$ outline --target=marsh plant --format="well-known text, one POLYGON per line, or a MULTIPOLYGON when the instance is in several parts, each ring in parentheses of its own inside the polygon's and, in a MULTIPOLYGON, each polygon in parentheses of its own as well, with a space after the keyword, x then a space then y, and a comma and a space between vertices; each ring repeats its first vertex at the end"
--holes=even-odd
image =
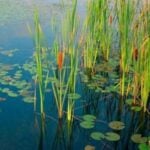
POLYGON ((133 22, 135 15, 135 9, 136 5, 134 4, 137 2, 128 0, 127 1, 121 0, 117 0, 116 2, 118 23, 118 27, 120 43, 120 74, 121 72, 120 87, 121 94, 122 98, 124 96, 126 91, 125 89, 127 78, 126 74, 129 72, 129 67, 131 63, 132 55, 133 36, 132 27, 133 22))
POLYGON ((64 20, 62 21, 61 28, 60 30, 62 35, 60 40, 60 37, 56 40, 61 42, 56 44, 54 48, 55 58, 57 58, 57 75, 55 71, 54 73, 54 77, 58 79, 57 80, 59 86, 57 86, 55 81, 52 83, 53 91, 58 111, 59 118, 62 118, 64 109, 64 104, 67 99, 67 120, 71 122, 72 118, 75 100, 74 102, 74 96, 76 96, 76 81, 78 66, 78 58, 77 31, 77 23, 78 25, 77 18, 76 10, 77 8, 77 0, 74 0, 71 8, 70 10, 66 12, 66 16, 64 20))
POLYGON ((109 78, 109 72, 114 73, 115 69, 113 68, 116 65, 111 65, 112 68, 104 67, 104 64, 116 63, 116 59, 119 67, 119 75, 113 82, 116 87, 120 86, 120 94, 122 100, 131 96, 133 96, 133 105, 140 104, 146 112, 150 90, 150 85, 148 81, 150 73, 150 68, 149 35, 149 12, 148 14, 149 7, 144 8, 139 5, 139 1, 121 0, 116 0, 114 3, 114 8, 111 8, 111 5, 108 0, 102 0, 88 1, 87 10, 87 14, 84 21, 83 30, 81 27, 81 23, 77 11, 77 0, 73 0, 70 8, 64 13, 60 24, 52 49, 44 48, 43 43, 43 35, 39 20, 38 13, 35 13, 35 37, 34 35, 35 43, 35 56, 37 72, 37 82, 39 89, 41 113, 44 113, 44 107, 45 91, 48 83, 51 83, 55 101, 58 112, 58 117, 62 119, 65 110, 67 113, 67 120, 72 122, 72 117, 74 113, 75 100, 80 98, 80 95, 76 93, 76 89, 78 70, 81 69, 86 70, 92 79, 96 73, 98 74, 97 87, 103 88, 99 91, 103 92, 107 88, 106 81, 103 85, 98 85, 98 80, 101 80, 103 75, 107 78, 109 78), (116 40, 119 51, 115 50, 120 54, 114 55, 113 52, 113 41, 114 31, 117 35, 116 40), (46 61, 51 70, 45 71, 44 67, 46 61), (47 59, 51 58, 52 56, 54 59, 52 64, 47 59), (83 63, 82 68, 78 68, 81 62, 83 63), (48 50, 48 54, 44 52, 48 50), (83 55, 79 55, 80 51, 83 55), (50 58, 46 55, 51 55, 50 58), (113 57, 119 57, 117 59, 113 57))
POLYGON ((119 40, 120 49, 120 92, 123 99, 125 96, 128 96, 129 92, 132 93, 133 97, 133 105, 141 105, 144 109, 145 112, 146 110, 150 91, 148 79, 149 77, 149 57, 150 55, 148 50, 149 48, 149 28, 148 24, 149 20, 149 13, 148 15, 149 6, 141 5, 143 2, 126 0, 126 1, 122 0, 118 1, 119 0, 116 1, 118 24, 119 37, 120 41, 119 40), (131 91, 129 90, 132 89, 131 91))
POLYGON ((149 48, 150 50, 150 45, 149 28, 148 23, 150 15, 147 13, 149 9, 148 8, 147 6, 143 6, 142 10, 139 14, 136 21, 136 25, 134 27, 134 39, 133 52, 132 50, 133 55, 132 60, 133 58, 133 68, 134 72, 133 77, 133 84, 132 82, 133 88, 134 102, 132 103, 136 104, 139 100, 140 105, 143 107, 144 107, 144 111, 146 111, 149 96, 150 92, 150 85, 148 79, 149 81, 150 75, 150 53, 149 48))
MULTIPOLYGON (((42 30, 40 23, 38 11, 36 10, 35 9, 34 16, 34 22, 35 30, 33 34, 34 34, 35 50, 35 54, 34 54, 36 65, 36 84, 38 85, 38 89, 40 100, 40 111, 43 118, 45 116, 44 107, 45 96, 45 92, 47 85, 48 81, 47 83, 47 79, 48 75, 47 77, 49 71, 44 72, 44 64, 45 58, 44 51, 47 49, 43 47, 44 38, 42 30)), ((36 104, 36 99, 35 101, 35 106, 36 104)))
POLYGON ((113 14, 111 14, 111 9, 109 8, 109 4, 108 0, 91 0, 93 1, 88 1, 87 12, 87 14, 84 26, 83 37, 84 41, 83 54, 83 66, 87 68, 91 68, 93 70, 97 61, 97 58, 101 55, 104 60, 108 61, 110 54, 111 43, 112 35, 112 28, 113 14))

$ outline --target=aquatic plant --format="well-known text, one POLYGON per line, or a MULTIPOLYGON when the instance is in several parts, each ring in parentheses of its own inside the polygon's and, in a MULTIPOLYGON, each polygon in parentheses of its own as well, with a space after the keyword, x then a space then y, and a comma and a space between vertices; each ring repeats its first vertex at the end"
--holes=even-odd
POLYGON ((126 75, 129 71, 129 67, 131 63, 132 57, 132 51, 131 51, 133 43, 133 38, 132 25, 135 15, 135 10, 136 2, 134 1, 126 0, 128 1, 122 0, 116 0, 117 13, 118 23, 119 32, 120 46, 120 71, 121 75, 120 84, 120 90, 122 98, 125 94, 126 90, 125 91, 127 77, 126 75))
POLYGON ((37 79, 36 79, 38 86, 39 93, 40 99, 40 110, 42 117, 46 116, 43 114, 45 113, 44 110, 44 104, 45 94, 45 90, 47 86, 47 79, 49 72, 49 70, 44 73, 44 65, 43 60, 45 59, 45 55, 43 55, 44 50, 43 43, 43 34, 39 19, 38 11, 36 10, 35 9, 34 16, 34 24, 35 28, 34 35, 35 48, 35 52, 34 57, 35 55, 36 69, 36 75, 37 79), (45 76, 46 73, 46 78, 45 76))
POLYGON ((55 69, 54 67, 53 72, 54 77, 50 78, 49 81, 51 82, 53 91, 56 104, 58 111, 58 117, 61 118, 62 118, 63 114, 63 110, 65 98, 68 90, 68 81, 66 84, 65 81, 66 69, 64 69, 63 63, 64 59, 64 53, 62 51, 58 51, 57 56, 57 60, 58 58, 57 62, 58 68, 55 69))
MULTIPOLYGON (((83 66, 92 70, 92 73, 98 58, 101 56, 102 56, 104 60, 108 61, 110 53, 111 44, 112 36, 112 28, 113 14, 111 14, 111 10, 109 8, 109 4, 107 0, 91 0, 93 1, 88 1, 87 14, 83 32, 84 45, 82 49, 83 61, 83 66)), ((100 59, 98 60, 101 61, 100 59)))
POLYGON ((148 100, 150 91, 150 84, 148 80, 149 80, 150 76, 150 66, 149 68, 150 62, 150 55, 149 51, 150 45, 149 31, 149 27, 147 26, 148 22, 149 18, 148 20, 149 15, 147 15, 147 13, 148 9, 145 9, 145 6, 141 8, 141 14, 140 12, 137 16, 137 19, 133 30, 134 32, 134 40, 132 54, 132 61, 133 61, 132 65, 133 79, 131 83, 131 85, 133 93, 133 102, 135 106, 138 102, 143 108, 144 106, 144 111, 146 111, 147 105, 148 100))
MULTIPOLYGON (((58 71, 60 72, 59 74, 60 78, 59 79, 60 82, 64 82, 66 81, 66 86, 65 91, 66 91, 64 96, 68 95, 66 99, 67 99, 67 119, 68 121, 72 121, 73 110, 75 101, 75 99, 79 98, 76 93, 76 79, 78 67, 78 62, 79 62, 78 58, 78 54, 79 50, 78 47, 77 38, 78 28, 77 28, 79 20, 77 19, 77 15, 76 11, 77 7, 77 0, 73 0, 71 8, 67 11, 65 15, 65 19, 62 22, 61 30, 62 36, 60 40, 59 46, 62 50, 66 58, 64 62, 63 73, 63 80, 61 81, 61 70, 58 71), (70 68, 68 69, 67 70, 67 65, 70 68)), ((58 63, 58 68, 60 68, 59 65, 60 67, 61 57, 58 63)), ((64 102, 65 98, 65 96, 62 101, 61 110, 63 106, 62 106, 64 102)), ((56 54, 58 50, 55 50, 56 54)), ((61 94, 60 92, 59 94, 61 94)))

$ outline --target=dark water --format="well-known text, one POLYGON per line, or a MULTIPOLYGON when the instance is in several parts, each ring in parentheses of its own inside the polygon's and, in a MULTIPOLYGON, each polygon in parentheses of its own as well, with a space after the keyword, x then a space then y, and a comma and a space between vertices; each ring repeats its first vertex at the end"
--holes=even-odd
MULTIPOLYGON (((102 94, 97 94, 92 90, 87 89, 85 85, 81 84, 79 79, 77 87, 77 92, 82 94, 82 97, 80 101, 76 103, 75 110, 75 120, 70 128, 65 120, 58 120, 57 115, 57 111, 54 107, 53 94, 47 95, 46 110, 47 114, 45 123, 42 123, 39 113, 40 112, 34 113, 34 107, 32 103, 25 103, 22 96, 15 97, 11 97, 0 91, 0 97, 5 99, 4 101, 0 101, 0 150, 78 150, 83 150, 86 145, 91 145, 95 146, 97 150, 106 149, 111 150, 120 149, 118 150, 128 149, 132 150, 137 149, 137 145, 133 144, 130 139, 131 135, 138 129, 138 124, 143 121, 143 126, 138 132, 144 135, 149 135, 149 131, 148 116, 143 116, 139 113, 134 113, 126 107, 120 112, 118 111, 119 103, 119 97, 117 94, 111 95, 107 98, 102 94), (105 140, 99 141, 95 141, 90 138, 90 133, 93 131, 107 132, 112 130, 108 127, 108 123, 114 120, 122 120, 126 125, 124 130, 120 132, 121 138, 120 142, 109 142, 105 140), (97 118, 96 124, 94 129, 87 130, 80 127, 81 116, 85 114, 94 114, 97 118)), ((49 28, 49 22, 51 15, 46 13, 47 11, 51 12, 57 16, 59 16, 61 12, 59 3, 53 0, 39 1, 41 0, 36 1, 22 0, 22 2, 15 0, 15 2, 10 0, 0 0, 0 5, 4 7, 5 6, 7 16, 3 15, 4 9, 0 13, 0 47, 4 52, 13 49, 17 49, 17 51, 12 58, 4 55, 0 55, 0 63, 5 64, 19 64, 16 69, 24 70, 22 68, 23 64, 27 62, 33 53, 34 48, 33 41, 27 29, 27 24, 33 25, 32 18, 33 20, 33 10, 35 2, 41 13, 42 25, 50 44, 52 43, 53 35, 49 28)), ((22 80, 25 80, 29 83, 33 82, 30 75, 24 71, 23 72, 22 80)), ((83 16, 85 12, 85 3, 81 2, 79 5, 79 11, 83 16)), ((16 71, 10 71, 10 76, 14 76, 16 71)), ((0 88, 5 88, 8 86, 0 83, 0 88)), ((8 87, 15 91, 13 87, 8 87)), ((32 91, 35 90, 31 87, 32 91)))

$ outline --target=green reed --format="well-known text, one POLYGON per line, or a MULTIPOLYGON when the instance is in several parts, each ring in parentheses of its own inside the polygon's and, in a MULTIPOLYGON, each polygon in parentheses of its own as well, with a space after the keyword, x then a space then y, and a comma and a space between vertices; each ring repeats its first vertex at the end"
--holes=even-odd
POLYGON ((127 79, 126 76, 127 72, 128 74, 130 63, 131 65, 132 56, 132 52, 133 38, 132 25, 135 15, 135 6, 136 6, 134 1, 126 0, 116 0, 117 13, 118 23, 119 32, 120 44, 120 69, 121 77, 120 84, 121 96, 123 97, 125 94, 125 88, 126 84, 125 83, 127 79))
POLYGON ((140 14, 138 15, 136 23, 134 27, 135 35, 134 40, 135 38, 133 54, 136 55, 136 59, 134 58, 133 62, 134 72, 133 89, 134 101, 134 105, 138 99, 139 101, 139 96, 140 98, 140 102, 142 107, 144 107, 144 111, 146 111, 147 105, 148 100, 150 92, 150 84, 148 80, 149 80, 150 76, 150 50, 149 52, 150 46, 150 39, 149 26, 148 24, 150 15, 148 14, 148 10, 149 10, 147 6, 144 6, 142 9, 140 14))
POLYGON ((59 118, 62 118, 63 114, 65 101, 68 100, 67 103, 67 120, 70 121, 71 121, 73 112, 74 105, 74 101, 70 99, 67 98, 68 93, 75 93, 76 89, 76 79, 77 73, 78 63, 77 34, 77 23, 78 25, 76 12, 77 6, 77 0, 74 0, 71 9, 68 10, 70 11, 67 11, 65 16, 62 22, 61 27, 61 32, 62 36, 57 37, 57 41, 59 41, 59 43, 56 42, 55 44, 54 51, 58 67, 57 71, 57 75, 55 71, 54 72, 54 77, 57 78, 57 82, 52 82, 52 86, 55 99, 58 111, 58 114, 59 118), (63 53, 63 58, 58 58, 58 55, 60 55, 60 53, 63 53), (59 67, 60 63, 62 63, 61 65, 63 66, 59 67))
MULTIPOLYGON (((78 39, 77 35, 78 31, 78 26, 79 20, 77 16, 77 0, 74 0, 73 2, 73 6, 71 10, 70 11, 68 18, 69 22, 69 28, 68 26, 69 31, 71 34, 72 35, 68 37, 71 37, 71 39, 70 43, 67 44, 69 44, 68 47, 70 51, 70 76, 71 78, 69 84, 69 93, 74 94, 76 93, 76 82, 77 78, 78 64, 79 60, 78 59, 79 55, 78 54, 79 50, 78 43, 78 39)), ((67 117, 68 121, 71 121, 72 119, 73 112, 75 101, 74 99, 70 98, 68 98, 67 111, 67 117)))
POLYGON ((68 91, 68 87, 70 78, 70 76, 67 81, 65 81, 66 73, 66 68, 64 67, 61 69, 54 69, 53 71, 54 79, 52 79, 51 84, 52 82, 52 87, 53 91, 56 104, 58 112, 58 117, 61 119, 63 117, 64 105, 66 97, 68 91))
POLYGON ((39 94, 40 98, 40 111, 43 118, 44 116, 44 103, 45 95, 45 91, 47 84, 47 74, 45 78, 44 69, 44 65, 43 60, 45 59, 44 52, 46 50, 43 46, 43 34, 39 19, 38 11, 36 10, 34 14, 34 25, 35 29, 34 34, 35 50, 35 55, 34 53, 36 64, 36 78, 37 76, 36 82, 38 85, 39 94))
POLYGON ((83 50, 83 57, 84 67, 89 68, 94 68, 94 67, 96 63, 97 57, 101 55, 106 61, 108 61, 110 53, 111 44, 112 36, 112 26, 113 14, 111 14, 111 10, 109 8, 108 0, 93 0, 88 2, 87 15, 84 28, 84 36, 85 42, 83 50))

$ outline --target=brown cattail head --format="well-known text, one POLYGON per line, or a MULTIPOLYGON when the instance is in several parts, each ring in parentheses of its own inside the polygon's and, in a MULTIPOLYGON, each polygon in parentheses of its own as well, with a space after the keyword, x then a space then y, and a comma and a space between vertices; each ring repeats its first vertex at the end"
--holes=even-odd
POLYGON ((138 49, 136 48, 134 48, 132 54, 132 59, 137 61, 138 57, 138 49))
POLYGON ((113 18, 111 14, 109 17, 109 24, 111 25, 113 21, 113 18))
POLYGON ((63 56, 63 51, 59 51, 57 55, 57 61, 58 69, 61 70, 63 65, 64 55, 63 56))

